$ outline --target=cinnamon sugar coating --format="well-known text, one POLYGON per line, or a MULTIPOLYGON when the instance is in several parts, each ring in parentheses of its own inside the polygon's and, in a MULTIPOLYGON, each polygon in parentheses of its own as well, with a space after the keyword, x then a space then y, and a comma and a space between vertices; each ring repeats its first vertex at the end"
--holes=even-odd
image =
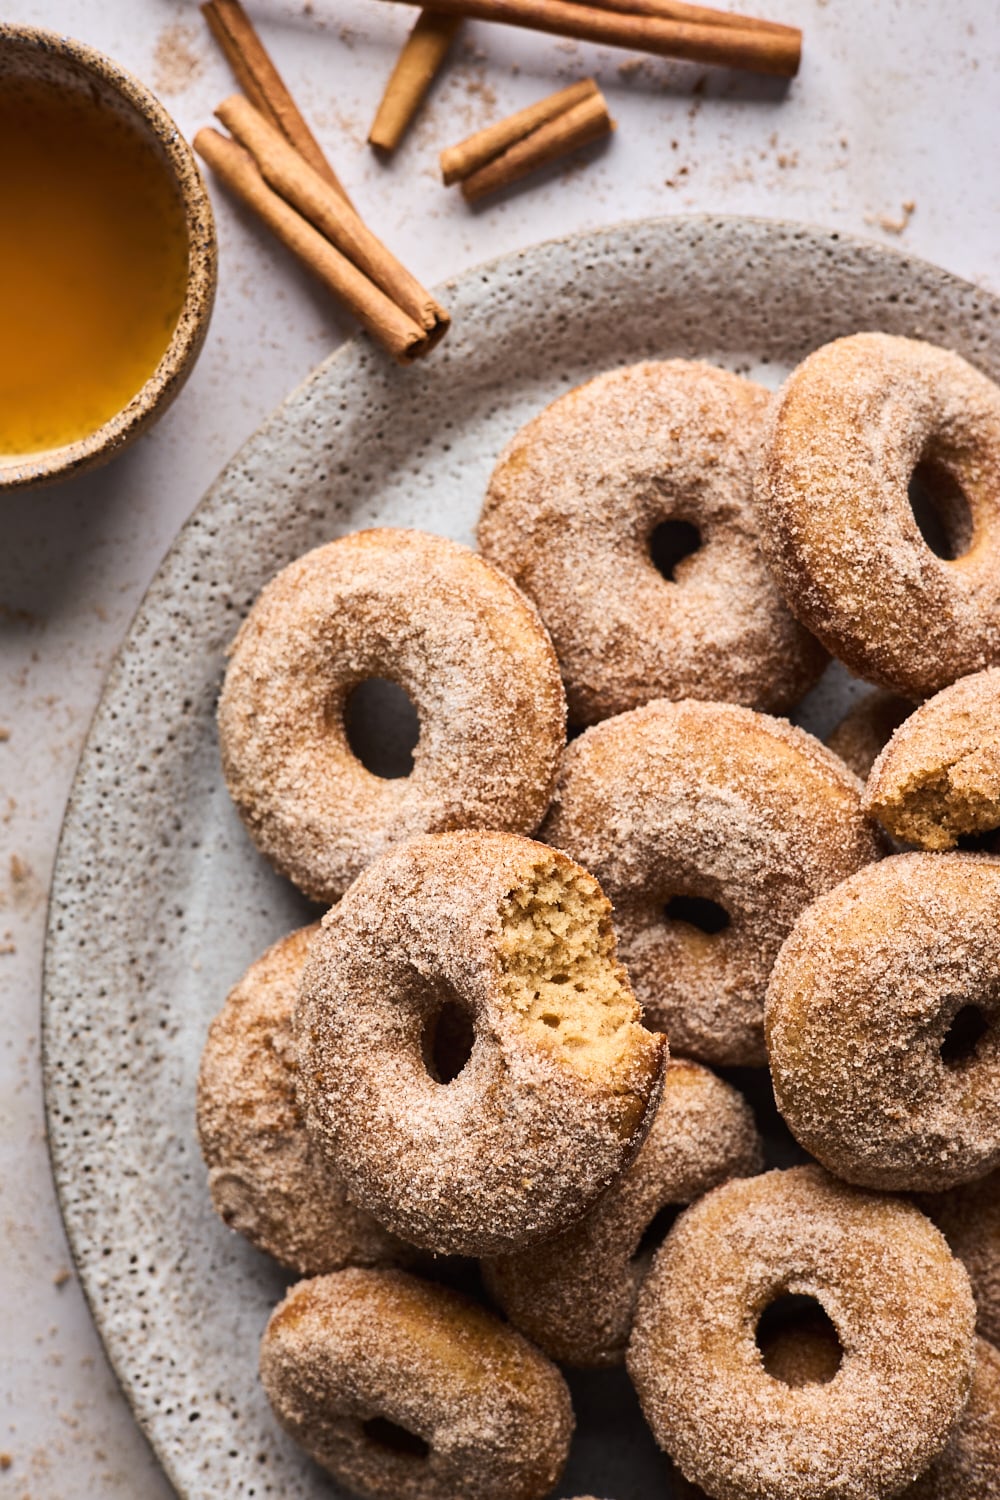
POLYGON ((252 838, 263 853, 313 899, 330 902, 381 852, 411 835, 460 827, 486 827, 531 833, 548 805, 565 734, 565 703, 555 654, 534 607, 497 571, 468 549, 441 537, 408 530, 374 529, 339 538, 290 564, 262 591, 234 641, 219 705, 220 746, 227 786, 252 838), (409 776, 387 780, 368 771, 350 750, 343 718, 350 691, 368 678, 388 678, 407 692, 420 718, 420 733, 409 776))
POLYGON ((595 879, 563 854, 513 834, 469 831, 417 838, 390 851, 365 871, 326 918, 312 948, 300 988, 296 1025, 302 1051, 301 1086, 310 1132, 358 1200, 401 1237, 434 1251, 484 1255, 505 1253, 559 1231, 586 1211, 635 1156, 656 1109, 666 1051, 665 1039, 646 1030, 625 972, 616 959, 610 907, 595 879), (436 1018, 450 1007, 471 1019, 472 1047, 466 1063, 450 1082, 438 1081, 432 1055, 436 1018))
POLYGON ((965 675, 1000 662, 1000 389, 956 354, 920 341, 877 333, 859 333, 820 347, 795 370, 779 392, 766 421, 754 496, 762 547, 788 603, 801 621, 856 674, 918 701, 965 675), (921 535, 908 494, 913 477, 933 498, 952 561, 936 554, 921 535))
POLYGON ((1000 1170, 989 1175, 939 1194, 922 1196, 918 1203, 943 1232, 953 1252, 965 1265, 970 1276, 976 1300, 979 1332, 1000 1347, 1000 1170))
POLYGON ((553 1488, 564 1466, 574 1422, 569 1392, 558 1370, 523 1338, 468 1298, 401 1272, 348 1270, 296 1284, 272 1314, 261 1347, 261 1380, 279 1423, 321 1466, 354 1493, 378 1500, 453 1500, 460 1495, 475 1495, 478 1500, 539 1500, 553 1488))
POLYGON ((891 1190, 938 1191, 985 1174, 1000 1163, 1000 937, 1000 859, 980 854, 898 855, 864 869, 815 902, 800 919, 778 956, 769 986, 764 1020, 777 1105, 796 1138, 813 1155, 847 1181, 891 1190))
POLYGON ((850 1188, 813 1165, 731 1182, 707 1195, 681 1216, 659 1252, 641 1293, 627 1361, 648 1423, 689 1480, 721 1500, 883 1500, 911 1484, 944 1447, 969 1395, 974 1361, 974 1308, 967 1275, 931 1222, 906 1202, 850 1188), (835 1379, 794 1388, 768 1374, 754 1336, 757 1322, 769 1303, 786 1292, 817 1300, 835 1325, 844 1353, 835 1379))
POLYGON ((900 1500, 995 1500, 1000 1493, 1000 1352, 983 1338, 976 1340, 976 1361, 969 1401, 942 1453, 914 1485, 905 1491, 900 1500))
POLYGON ((866 781, 874 763, 896 729, 913 712, 915 705, 909 700, 882 689, 872 689, 856 701, 826 739, 826 746, 841 758, 854 774, 866 781))
POLYGON ((897 838, 931 851, 955 848, 960 835, 985 833, 1000 827, 1000 669, 993 668, 960 679, 917 708, 896 731, 872 768, 864 795, 864 808, 897 838))
MULTIPOLYGON (((1000 1493, 1000 1352, 983 1338, 976 1340, 976 1361, 968 1403, 958 1419, 944 1449, 915 1483, 900 1493, 899 1500, 995 1500, 1000 1493)), ((793 1386, 824 1382, 830 1378, 830 1348, 828 1340, 812 1332, 785 1339, 780 1348, 781 1373, 778 1377, 793 1386)), ((671 1477, 671 1493, 675 1500, 706 1500, 705 1492, 688 1482, 675 1470, 671 1477)))
POLYGON ((764 1065, 763 1006, 768 977, 779 948, 801 912, 811 901, 881 853, 877 833, 860 812, 860 783, 817 739, 783 721, 732 704, 658 701, 591 728, 567 747, 551 808, 540 835, 594 872, 612 902, 622 957, 650 1025, 667 1032, 673 1051, 718 1065, 764 1065), (721 931, 700 930, 674 898, 699 898, 716 904, 721 931))
POLYGON ((679 361, 649 362, 608 372, 554 401, 516 435, 503 452, 491 479, 477 532, 482 554, 507 571, 536 603, 552 635, 566 685, 571 722, 586 725, 661 697, 736 701, 767 710, 790 708, 819 676, 827 658, 817 642, 795 622, 772 581, 759 551, 751 502, 752 474, 768 391, 709 364, 679 361), (678 561, 668 581, 653 561, 654 532, 665 522, 685 522, 698 549, 678 561))
POLYGON ((296 1097, 296 1052, 293 1023, 296 989, 311 941, 319 930, 318 924, 294 932, 271 947, 256 961, 230 993, 223 1008, 210 1027, 202 1057, 197 1089, 197 1123, 213 1204, 226 1224, 299 1275, 314 1275, 352 1265, 377 1265, 412 1259, 414 1252, 348 1199, 345 1186, 310 1141, 296 1097))
POLYGON ((663 1092, 652 1126, 634 1162, 584 1219, 554 1238, 515 1255, 485 1262, 486 1285, 511 1321, 551 1357, 576 1367, 609 1365, 623 1362, 639 1290, 652 1260, 652 1249, 640 1253, 641 1240, 657 1214, 669 1205, 684 1205, 731 1177, 759 1173, 763 1164, 762 1144, 749 1107, 737 1091, 695 1062, 671 1060, 665 1073, 663 1092))

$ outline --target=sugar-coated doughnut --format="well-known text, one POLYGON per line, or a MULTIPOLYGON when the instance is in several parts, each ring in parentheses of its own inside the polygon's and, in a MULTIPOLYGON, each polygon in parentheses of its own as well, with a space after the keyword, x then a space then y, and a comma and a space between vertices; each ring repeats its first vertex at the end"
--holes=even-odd
POLYGON ((877 333, 860 333, 828 343, 809 356, 786 381, 768 414, 754 492, 762 546, 786 599, 799 619, 857 675, 919 701, 966 674, 1000 662, 1000 388, 956 354, 920 341, 877 333), (933 496, 948 543, 949 559, 932 551, 918 526, 909 494, 912 479, 933 496))
POLYGON ((854 774, 866 782, 874 763, 896 729, 913 711, 915 706, 910 700, 883 689, 872 689, 857 699, 826 739, 827 747, 839 756, 854 774))
POLYGON ((330 902, 381 852, 411 835, 463 827, 484 827, 531 833, 545 813, 565 738, 565 704, 556 657, 536 611, 512 584, 474 552, 444 538, 414 531, 377 529, 345 536, 292 562, 264 588, 233 643, 219 706, 219 733, 226 783, 251 836, 271 861, 313 899, 330 902), (389 779, 374 775, 356 758, 348 743, 344 714, 351 690, 371 678, 389 679, 405 690, 417 710, 421 727, 409 776, 389 779))
POLYGON ((660 1091, 666 1039, 645 1029, 625 972, 616 959, 610 907, 596 880, 563 854, 515 834, 460 832, 413 839, 369 866, 326 918, 309 956, 300 989, 296 1023, 302 1051, 301 1087, 311 1132, 358 1200, 401 1237, 434 1251, 484 1255, 503 1253, 559 1231, 586 1211, 634 1157, 652 1119, 660 1091), (436 1019, 450 1008, 471 1021, 471 1053, 455 1078, 439 1082, 430 1053, 436 1019))
POLYGON ((646 363, 608 372, 554 401, 509 442, 491 479, 477 534, 482 553, 511 575, 537 605, 552 635, 566 684, 571 723, 589 724, 660 697, 737 701, 762 709, 784 709, 793 705, 820 675, 826 654, 788 611, 760 555, 751 504, 752 472, 769 393, 753 383, 709 365, 678 360, 646 363), (691 552, 666 576, 653 561, 663 523, 682 523, 691 552))
POLYGON ((881 854, 876 832, 860 812, 860 782, 818 740, 787 722, 731 704, 660 701, 592 727, 567 747, 554 800, 540 835, 594 872, 612 903, 621 954, 649 1024, 667 1032, 672 1050, 718 1066, 764 1064, 763 1007, 767 981, 778 950, 800 913, 814 898, 881 854), (690 900, 713 903, 707 927, 690 900))
POLYGON ((995 1500, 1000 1494, 1000 1351, 980 1337, 976 1342, 976 1361, 969 1401, 942 1453, 912 1487, 904 1492, 900 1500, 995 1500))
POLYGON ((765 1016, 768 1051, 778 1107, 799 1143, 839 1176, 864 1186, 893 1190, 938 1191, 985 1174, 1000 1163, 1000 941, 1000 859, 984 855, 919 853, 895 856, 864 869, 816 901, 799 920, 778 956, 769 984, 765 1016))
POLYGON ((848 1187, 813 1165, 730 1182, 702 1198, 680 1217, 658 1253, 640 1296, 627 1364, 653 1435, 690 1480, 720 1500, 884 1500, 915 1480, 944 1447, 969 1394, 974 1362, 974 1306, 967 1275, 931 1222, 908 1203, 848 1187), (844 1352, 834 1380, 793 1388, 767 1373, 754 1333, 764 1309, 785 1293, 815 1298, 832 1321, 844 1352))
POLYGON ((264 1389, 281 1426, 336 1480, 372 1500, 453 1500, 461 1494, 481 1500, 539 1500, 556 1484, 566 1460, 573 1424, 570 1396, 560 1372, 524 1338, 468 1298, 399 1271, 350 1269, 296 1284, 271 1316, 261 1345, 260 1368, 264 1389))
POLYGON ((961 679, 922 704, 897 729, 872 768, 864 795, 865 810, 897 838, 931 851, 955 848, 961 835, 985 833, 1000 827, 1000 668, 992 668, 961 679))
POLYGON ((940 1194, 922 1196, 918 1204, 934 1221, 945 1235, 953 1252, 965 1265, 970 1276, 977 1305, 978 1328, 985 1338, 1000 1346, 1000 1170, 940 1194))
MULTIPOLYGON (((940 1455, 918 1479, 899 1494, 898 1500, 995 1500, 1000 1493, 1000 1352, 983 1338, 976 1341, 976 1360, 969 1400, 940 1455)), ((834 1351, 839 1365, 841 1350, 837 1341, 819 1333, 811 1330, 788 1335, 771 1349, 772 1365, 768 1365, 768 1351, 762 1351, 769 1372, 790 1386, 829 1382, 838 1367, 833 1361, 834 1351)), ((706 1500, 705 1492, 690 1483, 675 1469, 671 1476, 672 1500, 706 1500)))
POLYGON ((684 1205, 731 1177, 750 1175, 763 1169, 762 1144, 749 1106, 735 1089, 695 1062, 672 1059, 665 1074, 662 1097, 653 1123, 636 1159, 587 1216, 561 1234, 521 1253, 483 1263, 487 1287, 514 1325, 554 1359, 576 1366, 610 1365, 623 1361, 640 1286, 649 1268, 653 1250, 639 1252, 645 1233, 668 1205, 684 1205))
POLYGON ((273 945, 246 972, 211 1025, 202 1056, 197 1093, 197 1122, 213 1205, 226 1224, 299 1275, 314 1275, 352 1265, 377 1265, 412 1259, 414 1253, 347 1198, 344 1184, 309 1139, 296 1097, 296 1053, 293 1025, 296 989, 310 943, 320 928, 316 925, 296 931, 273 945))

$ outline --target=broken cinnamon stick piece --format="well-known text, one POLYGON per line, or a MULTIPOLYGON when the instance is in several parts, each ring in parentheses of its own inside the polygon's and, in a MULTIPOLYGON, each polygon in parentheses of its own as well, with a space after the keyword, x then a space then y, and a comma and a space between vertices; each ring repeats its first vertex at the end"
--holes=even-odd
POLYGON ((211 31, 223 51, 242 90, 254 106, 272 123, 323 178, 349 203, 348 195, 300 112, 239 0, 208 0, 200 7, 211 31))
MULTIPOLYGON (((742 28, 675 20, 603 8, 577 0, 435 0, 435 8, 443 13, 485 20, 642 52, 791 78, 797 73, 801 56, 801 32, 794 28, 776 31, 747 20, 742 28)), ((421 0, 403 0, 403 4, 419 4, 421 0)))
POLYGON ((460 16, 442 15, 431 8, 421 12, 401 52, 387 85, 368 136, 368 143, 386 152, 394 151, 407 131, 443 62, 462 23, 460 16))
POLYGON ((444 184, 449 185, 467 178, 518 141, 525 138, 542 125, 554 119, 585 99, 598 95, 598 87, 594 79, 585 79, 557 92, 476 133, 457 145, 442 151, 439 158, 444 184))
POLYGON ((213 171, 312 272, 398 362, 408 363, 428 352, 431 344, 428 334, 301 215, 268 186, 249 153, 236 142, 207 127, 196 134, 193 147, 213 171))
POLYGON ((265 181, 308 220, 414 321, 427 331, 433 343, 445 334, 450 321, 446 311, 371 231, 357 213, 350 208, 248 100, 235 94, 215 109, 216 117, 227 127, 238 143, 249 151, 265 181))
POLYGON ((461 181, 461 191, 467 201, 474 202, 511 184, 562 155, 578 149, 611 132, 615 127, 601 93, 597 91, 542 124, 461 181))

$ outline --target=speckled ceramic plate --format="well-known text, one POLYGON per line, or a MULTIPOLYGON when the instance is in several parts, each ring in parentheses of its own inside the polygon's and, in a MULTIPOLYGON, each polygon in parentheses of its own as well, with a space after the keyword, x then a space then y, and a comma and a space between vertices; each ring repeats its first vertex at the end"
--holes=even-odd
MULTIPOLYGON (((194 513, 157 575, 109 677, 83 756, 67 812, 52 893, 45 978, 45 1078, 54 1169, 73 1253, 105 1344, 140 1422, 179 1492, 187 1497, 330 1497, 334 1488, 276 1428, 256 1378, 257 1341, 286 1280, 274 1266, 224 1229, 210 1208, 194 1130, 194 1081, 206 1027, 234 981, 265 946, 308 915, 301 899, 256 855, 230 805, 219 770, 213 715, 227 643, 263 582, 298 554, 347 530, 378 524, 418 526, 469 542, 491 465, 505 440, 546 401, 604 368, 651 356, 704 357, 773 384, 812 348, 834 336, 869 328, 921 336, 953 347, 996 376, 1000 373, 1000 302, 943 271, 871 243, 806 227, 754 220, 690 218, 635 223, 547 244, 469 272, 443 289, 455 323, 448 340, 421 366, 399 371, 360 337, 318 368, 240 451, 194 513)), ((623 1375, 574 1380, 580 1432, 559 1494, 646 1500, 667 1493, 662 1461, 641 1425, 623 1375)), ((834 672, 812 695, 802 722, 825 733, 856 687, 834 672)))

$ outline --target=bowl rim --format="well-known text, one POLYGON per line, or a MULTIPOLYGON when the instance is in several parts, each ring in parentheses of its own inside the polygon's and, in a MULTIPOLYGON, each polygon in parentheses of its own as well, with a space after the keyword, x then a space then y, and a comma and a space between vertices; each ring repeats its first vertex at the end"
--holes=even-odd
POLYGON ((161 150, 180 197, 188 240, 188 266, 184 299, 171 337, 154 371, 124 405, 94 431, 72 442, 35 453, 0 455, 0 492, 29 488, 66 478, 108 461, 132 441, 166 410, 188 377, 204 341, 214 301, 217 278, 217 238, 211 202, 192 150, 174 120, 149 88, 127 70, 90 45, 55 31, 16 23, 0 22, 0 49, 16 47, 71 62, 100 81, 129 105, 161 150))

